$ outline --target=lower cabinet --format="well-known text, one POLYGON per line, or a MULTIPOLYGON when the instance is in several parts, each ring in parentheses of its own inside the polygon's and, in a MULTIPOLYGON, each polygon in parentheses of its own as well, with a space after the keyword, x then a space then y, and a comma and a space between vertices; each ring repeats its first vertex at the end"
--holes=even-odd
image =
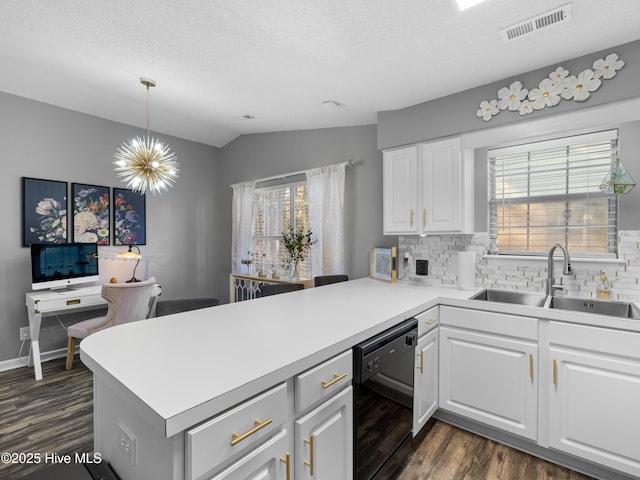
POLYGON ((252 480, 284 480, 291 479, 292 461, 290 454, 287 451, 287 430, 282 431, 260 446, 223 471, 211 478, 211 480, 235 480, 239 479, 252 480))
POLYGON ((438 329, 434 328, 428 333, 420 337, 416 349, 416 368, 414 372, 413 422, 413 427, 412 432, 414 437, 417 435, 438 408, 438 329))
POLYGON ((536 319, 449 307, 440 307, 440 358, 439 407, 443 409, 532 440, 537 440, 537 404, 538 386, 537 365, 538 347, 537 342, 538 328, 536 319))
POLYGON ((549 326, 550 380, 552 384, 549 397, 549 445, 553 448, 626 473, 640 478, 640 443, 637 436, 640 431, 640 416, 637 411, 640 406, 640 334, 589 326, 550 322, 549 326))
POLYGON ((350 385, 315 409, 295 421, 295 479, 336 480, 350 480, 353 476, 353 389, 350 385))

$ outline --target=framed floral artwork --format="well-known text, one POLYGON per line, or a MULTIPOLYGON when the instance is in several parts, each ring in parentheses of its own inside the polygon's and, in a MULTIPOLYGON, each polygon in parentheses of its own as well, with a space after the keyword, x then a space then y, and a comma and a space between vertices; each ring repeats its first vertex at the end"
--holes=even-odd
POLYGON ((22 211, 23 229, 22 242, 23 246, 29 246, 34 243, 67 243, 67 206, 68 182, 22 177, 22 211))
POLYGON ((397 257, 396 247, 384 248, 386 247, 372 247, 370 250, 370 277, 376 279, 385 281, 395 283, 397 275, 396 266, 396 255, 397 257))
POLYGON ((113 195, 114 227, 114 245, 146 245, 146 196, 128 189, 114 188, 112 190, 113 195))
POLYGON ((80 243, 96 243, 99 245, 110 245, 110 187, 90 185, 77 183, 72 183, 71 188, 71 192, 73 211, 72 221, 73 233, 73 242, 80 243))

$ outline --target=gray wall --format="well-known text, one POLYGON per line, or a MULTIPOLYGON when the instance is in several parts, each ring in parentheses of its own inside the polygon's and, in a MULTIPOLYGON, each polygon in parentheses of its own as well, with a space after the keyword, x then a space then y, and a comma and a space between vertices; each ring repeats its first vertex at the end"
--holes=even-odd
POLYGON ((382 149, 505 125, 510 123, 531 121, 550 115, 554 115, 638 97, 640 93, 638 82, 640 75, 640 40, 616 46, 575 59, 525 73, 520 75, 399 110, 378 112, 378 148, 382 149), (616 53, 626 64, 613 79, 603 81, 603 85, 585 102, 561 101, 557 106, 536 111, 525 116, 521 116, 513 112, 503 112, 486 122, 475 115, 482 100, 497 99, 497 91, 517 80, 521 81, 526 88, 530 89, 534 87, 559 65, 568 69, 572 75, 577 75, 580 71, 591 68, 594 61, 611 53, 616 53))
MULTIPOLYGON (((28 325, 24 294, 31 290, 29 249, 21 246, 21 176, 84 183, 123 188, 113 169, 113 154, 119 145, 136 134, 144 134, 139 129, 0 92, 0 144, 2 148, 2 175, 0 179, 0 196, 3 206, 3 225, 0 240, 0 361, 17 358, 19 349, 18 332, 20 327, 28 325)), ((217 198, 218 149, 173 137, 161 135, 179 157, 181 175, 174 188, 159 196, 147 195, 147 245, 141 247, 147 274, 156 276, 163 287, 163 296, 168 298, 213 295, 226 288, 213 273, 219 269, 218 264, 228 265, 227 256, 222 260, 212 242, 219 224, 217 198)), ((45 352, 66 346, 66 334, 53 317, 43 321, 43 329, 53 329, 41 338, 41 350, 45 352)), ((85 312, 73 318, 87 318, 97 312, 85 312)), ((117 252, 123 248, 109 247, 117 252)))
POLYGON ((358 163, 346 171, 345 190, 345 250, 346 272, 352 279, 369 275, 369 250, 371 246, 397 246, 397 238, 382 236, 382 156, 376 146, 376 125, 367 126, 335 128, 247 135, 241 136, 223 148, 220 155, 219 187, 217 205, 220 210, 222 236, 219 243, 220 255, 226 259, 217 273, 220 282, 228 281, 231 259, 231 220, 232 184, 244 181, 254 180, 352 160, 358 163))

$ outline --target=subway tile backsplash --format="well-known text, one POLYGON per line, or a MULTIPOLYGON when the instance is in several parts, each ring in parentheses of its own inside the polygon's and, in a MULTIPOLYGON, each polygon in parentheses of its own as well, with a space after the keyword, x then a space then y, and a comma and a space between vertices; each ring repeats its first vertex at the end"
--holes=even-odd
MULTIPOLYGON (((544 293, 547 274, 547 258, 531 260, 521 257, 516 260, 497 256, 486 256, 489 245, 489 237, 485 232, 474 234, 455 234, 419 236, 400 236, 398 248, 398 277, 403 281, 418 282, 427 285, 449 285, 453 286, 457 285, 458 251, 476 251, 476 283, 478 287, 510 289, 544 293), (429 274, 425 276, 415 275, 415 259, 424 259, 429 261, 429 274), (408 262, 404 263, 405 253, 409 257, 408 262)), ((568 276, 562 275, 561 279, 565 295, 584 298, 594 298, 601 269, 605 271, 611 283, 612 289, 612 300, 640 302, 640 231, 624 231, 619 233, 619 262, 595 262, 572 259, 573 274, 568 276)), ((561 274, 560 258, 557 259, 556 277, 561 274)))

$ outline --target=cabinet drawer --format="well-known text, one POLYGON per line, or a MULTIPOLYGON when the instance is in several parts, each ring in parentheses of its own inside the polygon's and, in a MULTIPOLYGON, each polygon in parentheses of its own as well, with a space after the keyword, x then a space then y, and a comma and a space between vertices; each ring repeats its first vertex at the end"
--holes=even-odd
POLYGON ((255 447, 257 442, 279 429, 287 419, 287 391, 286 384, 282 384, 190 430, 186 434, 186 453, 185 466, 187 479, 194 480, 200 477, 233 455, 245 451, 250 447, 255 447))
POLYGON ((351 385, 352 381, 352 350, 347 351, 295 377, 295 400, 296 412, 300 412, 321 401, 333 395, 346 386, 351 385))
POLYGON ((418 321, 418 338, 427 333, 437 326, 439 322, 439 307, 436 306, 415 316, 418 321))

